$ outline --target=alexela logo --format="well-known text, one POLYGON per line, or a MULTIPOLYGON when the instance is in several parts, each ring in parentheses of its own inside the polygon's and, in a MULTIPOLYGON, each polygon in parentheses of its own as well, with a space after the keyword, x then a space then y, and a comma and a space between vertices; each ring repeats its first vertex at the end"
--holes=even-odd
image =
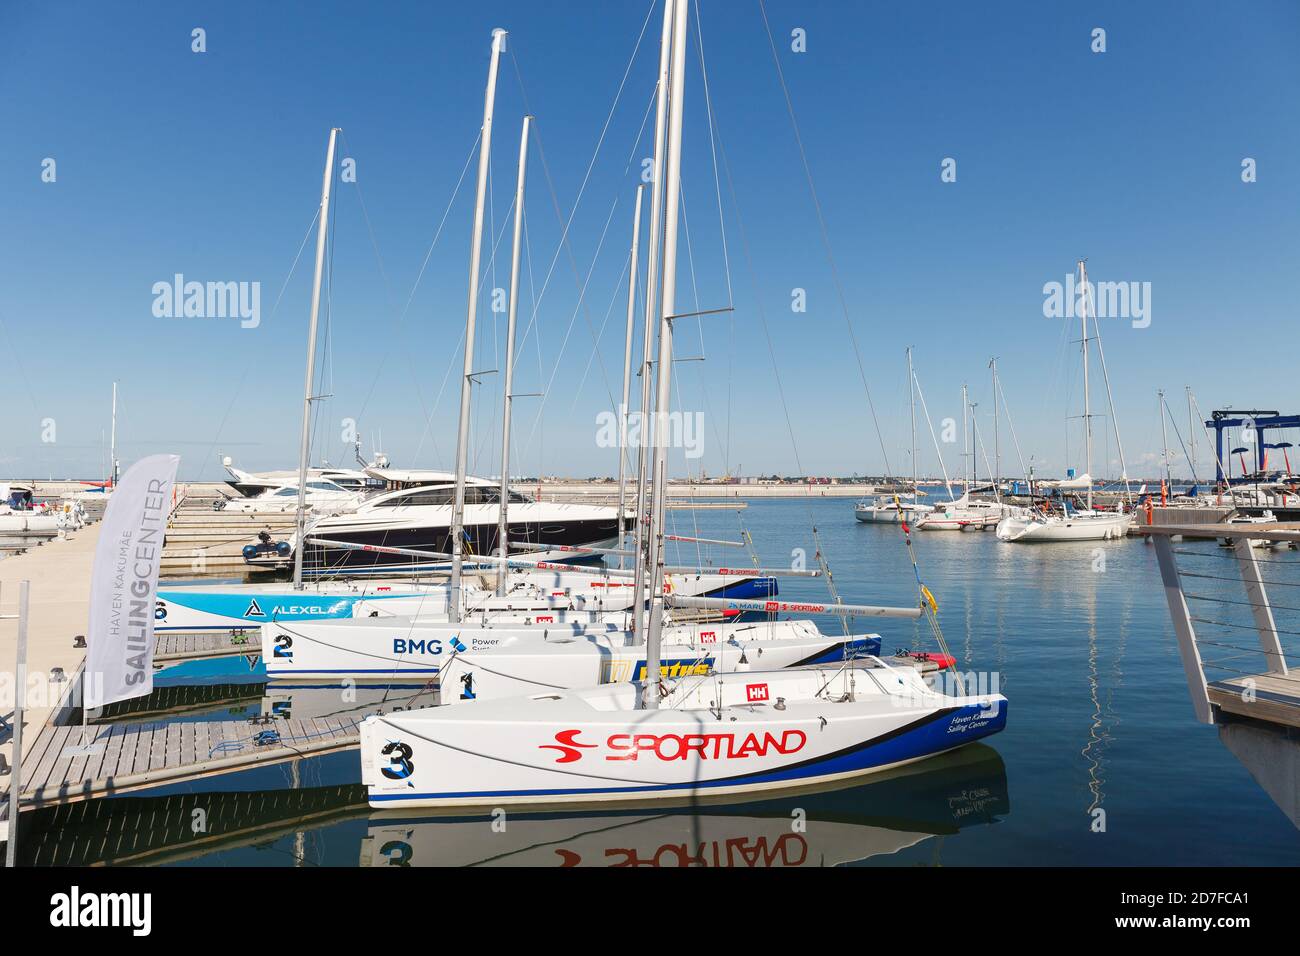
POLYGON ((111 893, 81 892, 75 884, 68 893, 57 893, 51 897, 50 925, 56 927, 130 927, 134 936, 148 936, 151 931, 151 911, 152 895, 148 893, 111 893))
POLYGON ((260 281, 209 281, 205 283, 185 280, 183 274, 176 273, 171 283, 163 281, 155 282, 152 287, 154 298, 152 310, 154 316, 160 318, 239 318, 242 328, 257 328, 260 324, 260 281))

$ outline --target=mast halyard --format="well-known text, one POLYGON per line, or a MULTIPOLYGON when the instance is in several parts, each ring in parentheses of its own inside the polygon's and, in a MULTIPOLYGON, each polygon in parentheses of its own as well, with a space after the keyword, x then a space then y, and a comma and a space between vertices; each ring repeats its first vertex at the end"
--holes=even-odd
POLYGON ((311 407, 315 399, 313 395, 320 296, 326 248, 329 208, 332 183, 335 149, 339 128, 331 128, 322 187, 309 325, 298 475, 298 493, 296 513, 296 543, 293 577, 294 590, 302 590, 303 559, 306 548, 305 534, 306 526, 306 485, 310 451, 311 407))
MULTIPOLYGON (((633 232, 630 250, 629 281, 621 403, 618 410, 619 428, 618 454, 619 458, 618 495, 618 550, 623 551, 625 539, 624 526, 626 506, 628 408, 630 397, 631 369, 634 336, 637 283, 639 272, 639 241, 641 214, 644 185, 640 183, 637 188, 633 225, 633 232)), ((619 568, 624 568, 624 555, 619 555, 619 568)))
POLYGON ((472 237, 464 360, 461 390, 455 472, 455 487, 450 528, 452 564, 449 586, 449 618, 454 623, 460 623, 462 611, 461 586, 463 559, 464 509, 475 338, 478 282, 486 189, 489 168, 492 124, 499 59, 504 49, 507 33, 499 28, 492 32, 492 45, 481 133, 476 202, 472 237))
POLYGON ((654 484, 647 562, 651 582, 649 622, 647 632, 645 675, 642 700, 646 709, 656 709, 659 703, 660 646, 665 604, 663 586, 663 541, 668 441, 668 417, 670 398, 677 256, 677 239, 680 204, 681 165, 687 21, 689 6, 686 0, 665 0, 665 18, 672 17, 672 65, 669 88, 670 100, 664 194, 663 263, 657 366, 653 476, 654 484))
POLYGON ((518 298, 524 201, 528 143, 532 117, 526 114, 523 119, 519 153, 511 268, 503 391, 501 470, 497 538, 499 557, 497 592, 503 596, 507 590, 509 546, 508 541, 508 523, 510 436, 512 420, 513 374, 518 298))

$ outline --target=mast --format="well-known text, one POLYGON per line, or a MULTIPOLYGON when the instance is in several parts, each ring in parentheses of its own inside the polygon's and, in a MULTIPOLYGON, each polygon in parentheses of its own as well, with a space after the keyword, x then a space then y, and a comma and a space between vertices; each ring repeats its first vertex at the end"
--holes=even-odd
MULTIPOLYGON (((644 185, 640 183, 637 188, 630 256, 629 283, 626 324, 622 396, 618 411, 619 427, 619 437, 618 454, 619 458, 618 527, 618 550, 624 550, 624 525, 626 508, 627 416, 630 393, 630 386, 639 256, 638 250, 641 214, 644 185)), ((624 567, 624 557, 620 555, 619 568, 624 567)))
POLYGON ((455 488, 450 529, 452 565, 449 587, 449 619, 454 623, 461 621, 461 585, 463 558, 463 526, 474 353, 477 303, 477 292, 486 190, 489 166, 493 112, 500 54, 504 51, 507 32, 499 28, 492 32, 492 46, 482 123, 475 212, 472 235, 463 373, 461 387, 457 448, 455 463, 455 488))
POLYGON ((1087 312, 1088 290, 1085 260, 1080 259, 1078 263, 1081 277, 1080 291, 1083 298, 1081 310, 1082 332, 1082 356, 1085 440, 1085 473, 1090 481, 1087 490, 1087 509, 1091 511, 1093 502, 1091 469, 1092 465, 1092 433, 1088 376, 1088 333, 1087 312))
POLYGON ((964 489, 963 496, 969 495, 970 490, 970 467, 968 459, 969 439, 969 409, 967 384, 961 386, 963 413, 963 427, 962 438, 963 442, 962 461, 963 470, 962 475, 964 489))
POLYGON ((662 29, 658 80, 647 260, 646 298, 641 369, 640 424, 638 446, 638 476, 636 514, 634 533, 635 546, 633 611, 630 624, 632 630, 640 636, 642 630, 642 616, 648 582, 645 542, 645 522, 649 478, 647 440, 650 430, 650 413, 653 330, 659 325, 657 310, 658 275, 662 225, 662 185, 666 134, 672 35, 672 9, 674 0, 665 0, 666 4, 662 29))
POLYGON ((116 454, 116 435, 118 382, 114 381, 112 387, 112 402, 110 444, 110 488, 115 488, 117 484, 119 473, 118 458, 116 454))
POLYGON ((526 114, 523 119, 519 153, 510 283, 503 392, 501 471, 497 543, 499 555, 503 559, 498 568, 498 594, 505 595, 507 588, 508 566, 505 560, 509 556, 508 537, 508 523, 510 436, 512 417, 512 392, 521 246, 528 140, 532 117, 526 114))
POLYGON ((1165 478, 1170 494, 1172 494, 1172 484, 1167 437, 1164 392, 1161 388, 1158 392, 1162 435, 1162 450, 1165 478))
POLYGON ((306 501, 306 485, 310 451, 311 406, 313 401, 314 377, 320 296, 327 237, 328 220, 336 141, 339 128, 332 128, 329 136, 326 161, 323 178, 310 315, 304 391, 298 478, 298 496, 296 516, 296 543, 293 579, 294 590, 302 589, 302 574, 305 549, 306 501))
POLYGON ((990 361, 990 367, 992 371, 994 429, 994 472, 993 479, 995 487, 1000 489, 1000 472, 999 419, 998 397, 997 358, 993 357, 990 361))
POLYGON ((1188 451, 1189 465, 1193 481, 1196 481, 1195 465, 1196 461, 1196 424, 1193 409, 1192 396, 1190 386, 1184 386, 1187 400, 1189 435, 1189 447, 1188 451))
POLYGON ((919 484, 918 479, 916 427, 915 404, 915 387, 913 379, 912 348, 908 347, 906 351, 908 364, 909 386, 909 396, 911 427, 911 445, 913 480, 913 489, 914 503, 919 505, 919 484))
POLYGON ((675 302, 678 221, 680 205, 681 163, 687 21, 689 5, 685 0, 666 0, 665 16, 673 18, 670 102, 665 188, 663 266, 656 391, 654 457, 653 469, 654 487, 647 564, 652 582, 650 612, 646 651, 646 677, 643 689, 644 706, 649 709, 657 708, 659 702, 660 644, 666 598, 659 583, 663 577, 663 535, 666 494, 667 438, 672 365, 673 321, 675 302))

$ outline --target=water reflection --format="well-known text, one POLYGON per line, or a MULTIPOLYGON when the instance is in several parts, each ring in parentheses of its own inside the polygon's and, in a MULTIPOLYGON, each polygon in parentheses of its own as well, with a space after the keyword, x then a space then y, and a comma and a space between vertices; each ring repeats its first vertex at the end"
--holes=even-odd
POLYGON ((1220 741, 1246 768, 1254 779, 1296 828, 1300 828, 1300 733, 1295 729, 1243 721, 1232 721, 1219 725, 1220 741))
POLYGON ((666 811, 660 806, 639 810, 632 808, 585 815, 537 814, 472 818, 402 818, 373 813, 360 849, 362 866, 749 867, 833 866, 898 852, 928 839, 997 820, 1009 812, 1005 767, 995 750, 977 744, 941 759, 902 769, 851 788, 802 793, 741 805, 699 803, 666 811))
POLYGON ((995 750, 980 744, 872 778, 851 787, 799 792, 749 803, 699 802, 688 805, 623 806, 599 812, 555 812, 466 817, 397 815, 369 809, 360 785, 323 786, 327 773, 289 768, 286 787, 272 790, 113 798, 24 813, 29 838, 19 843, 23 865, 69 865, 198 863, 202 865, 520 866, 789 867, 824 866, 863 861, 1005 818, 1010 809, 1005 766, 995 750))

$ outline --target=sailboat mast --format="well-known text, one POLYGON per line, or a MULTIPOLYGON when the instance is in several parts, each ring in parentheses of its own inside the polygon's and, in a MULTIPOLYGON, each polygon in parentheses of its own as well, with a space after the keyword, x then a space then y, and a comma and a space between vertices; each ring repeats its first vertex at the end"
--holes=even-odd
POLYGON ((449 618, 455 624, 461 620, 461 587, 463 556, 463 526, 474 353, 477 303, 477 295, 486 190, 490 156, 492 124, 499 59, 504 49, 507 33, 499 28, 492 32, 492 45, 481 133, 476 202, 472 238, 464 358, 455 467, 455 487, 450 529, 452 564, 449 586, 449 618))
POLYGON ((662 223, 662 185, 667 123, 672 37, 672 8, 674 0, 665 0, 666 5, 661 37, 651 189, 651 204, 648 240, 646 293, 641 368, 640 426, 638 432, 638 475, 636 513, 634 532, 635 549, 633 602, 630 628, 639 636, 643 636, 642 617, 648 580, 645 541, 645 522, 649 477, 649 460, 648 439, 650 434, 651 386, 653 331, 659 324, 657 304, 662 223))
POLYGON ((969 441, 969 409, 967 385, 963 384, 961 389, 962 393, 963 419, 963 430, 962 434, 963 450, 961 456, 963 469, 962 476, 964 496, 970 492, 970 469, 968 457, 969 441))
MULTIPOLYGON (((629 265, 629 281, 621 403, 618 410, 619 430, 618 455, 618 550, 624 550, 624 527, 626 504, 628 409, 630 392, 637 286, 639 271, 639 241, 641 214, 644 185, 640 183, 637 187, 629 265)), ((619 556, 619 568, 624 567, 624 556, 619 556)))
POLYGON ((1165 478, 1170 493, 1172 493, 1172 484, 1167 437, 1164 390, 1158 390, 1162 436, 1162 450, 1165 478))
POLYGON ((652 587, 646 653, 646 675, 643 690, 644 706, 656 709, 659 703, 660 643, 665 608, 663 588, 659 584, 663 577, 663 542, 668 442, 668 417, 670 398, 677 256, 677 240, 680 203, 681 164, 687 23, 689 4, 684 0, 668 0, 664 16, 673 16, 672 61, 665 188, 663 266, 656 393, 653 476, 654 487, 647 561, 652 587))
POLYGON ((310 315, 304 391, 298 476, 298 497, 296 515, 296 543, 293 579, 294 589, 301 589, 304 555, 306 548, 305 536, 306 514, 306 485, 310 451, 311 406, 314 399, 314 375, 320 296, 326 247, 329 209, 336 142, 339 128, 331 128, 323 178, 310 315))
POLYGON ((117 393, 118 389, 118 383, 113 381, 112 390, 112 402, 110 444, 110 488, 116 488, 119 473, 118 460, 116 452, 117 393))
POLYGON ((995 488, 999 488, 1001 471, 1000 464, 999 425, 998 387, 996 356, 989 361, 992 372, 994 443, 994 472, 993 479, 995 488))
POLYGON ((1196 441, 1196 425, 1193 411, 1192 396, 1190 386, 1185 386, 1188 412, 1189 444, 1188 454, 1189 460, 1189 468, 1194 482, 1195 481, 1196 441))
POLYGON ((1085 432, 1085 474, 1088 478, 1087 499, 1087 509, 1091 512, 1093 499, 1091 470, 1092 466, 1092 434, 1088 372, 1088 329, 1087 316, 1088 288, 1085 260, 1079 259, 1078 264, 1081 278, 1080 283, 1082 335, 1082 361, 1084 410, 1083 417, 1085 432))
POLYGON ((906 351, 907 355, 909 383, 909 397, 911 428, 911 448, 913 479, 913 490, 914 502, 919 506, 919 482, 918 477, 915 402, 915 390, 912 357, 912 348, 908 347, 906 351))
POLYGON ((499 555, 502 560, 498 567, 497 594, 504 595, 507 590, 508 568, 506 561, 509 555, 508 534, 509 471, 510 465, 510 436, 512 420, 512 401, 513 375, 525 186, 528 142, 532 117, 526 114, 523 119, 519 152, 511 269, 507 332, 504 358, 501 469, 497 542, 499 555))

